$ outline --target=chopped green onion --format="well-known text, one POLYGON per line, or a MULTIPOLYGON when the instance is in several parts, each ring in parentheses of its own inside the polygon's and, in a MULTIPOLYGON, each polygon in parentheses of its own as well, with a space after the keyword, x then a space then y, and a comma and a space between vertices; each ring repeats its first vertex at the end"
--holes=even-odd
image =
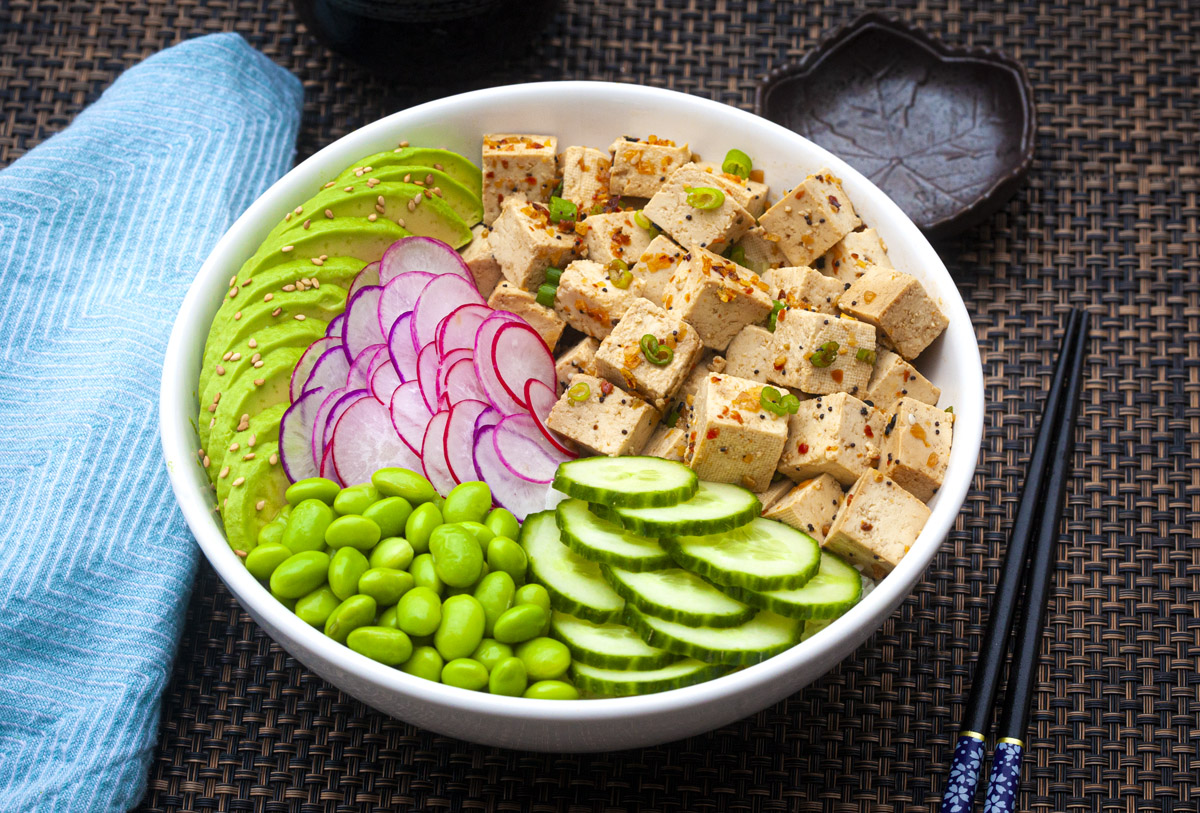
POLYGON ((720 208, 725 200, 725 195, 720 189, 709 187, 684 187, 684 191, 687 195, 686 202, 694 208, 706 211, 710 211, 720 208))
POLYGON ((680 407, 678 402, 676 402, 666 416, 663 422, 670 428, 674 428, 677 424, 680 417, 680 407))
POLYGON ((877 356, 876 351, 866 348, 859 348, 857 351, 855 356, 857 361, 869 364, 874 364, 877 356))
POLYGON ((604 213, 605 209, 604 203, 595 203, 589 211, 589 214, 595 215, 604 213))
POLYGON ((555 223, 566 221, 573 221, 577 219, 578 213, 578 209, 575 203, 559 197, 551 197, 549 206, 550 220, 555 223))
POLYGON ((561 197, 563 192, 564 184, 561 180, 551 193, 552 197, 561 197))
POLYGON ((615 258, 608 264, 608 277, 614 286, 620 289, 628 289, 634 278, 627 262, 619 258, 615 258))
POLYGON ((665 366, 671 363, 674 355, 673 348, 662 346, 661 347, 656 337, 652 334, 645 334, 640 341, 640 346, 644 356, 651 363, 657 366, 665 366))
POLYGON ((809 358, 810 363, 815 367, 820 368, 826 368, 832 365, 841 346, 835 341, 828 341, 820 346, 809 358))
POLYGON ((540 286, 536 296, 536 301, 538 304, 548 308, 553 308, 556 296, 557 286, 548 283, 540 286))
POLYGON ((722 172, 735 175, 744 179, 749 178, 752 167, 752 162, 749 156, 743 151, 736 149, 730 149, 727 154, 722 165, 722 172))
POLYGON ((634 221, 637 226, 648 231, 657 231, 657 227, 652 223, 644 213, 644 210, 639 209, 634 214, 634 221))
POLYGON ((944 411, 944 412, 952 414, 954 414, 954 407, 952 406, 948 406, 944 411))
POLYGON ((549 267, 546 272, 546 281, 548 284, 557 285, 561 277, 563 270, 559 268, 549 267))
POLYGON ((774 332, 777 326, 777 321, 779 313, 786 308, 785 302, 778 300, 773 300, 773 305, 772 310, 768 318, 767 326, 769 331, 774 332))
POLYGON ((778 389, 770 386, 764 386, 760 394, 760 404, 763 409, 778 416, 797 413, 800 402, 797 396, 791 394, 783 396, 778 389))
POLYGON ((587 400, 590 395, 590 386, 585 382, 578 382, 570 387, 566 393, 569 399, 576 402, 582 402, 587 400))
POLYGON ((726 257, 740 266, 749 268, 746 258, 745 250, 743 246, 738 245, 731 247, 726 257))

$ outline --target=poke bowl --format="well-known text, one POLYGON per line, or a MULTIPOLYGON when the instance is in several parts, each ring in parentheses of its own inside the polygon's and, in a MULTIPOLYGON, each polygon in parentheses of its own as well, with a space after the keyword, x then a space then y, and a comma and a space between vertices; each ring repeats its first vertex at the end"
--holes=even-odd
MULTIPOLYGON (((349 134, 306 160, 272 186, 234 224, 211 252, 185 298, 167 349, 160 397, 161 434, 170 482, 188 524, 204 554, 241 606, 288 652, 329 682, 368 705, 419 727, 482 744, 531 750, 584 752, 631 748, 674 740, 731 723, 781 700, 820 677, 873 634, 916 585, 950 529, 970 487, 982 435, 983 375, 971 321, 950 275, 919 229, 871 182, 822 148, 773 123, 718 103, 656 88, 597 82, 542 83, 480 90, 421 105, 389 116, 349 134), (650 644, 666 646, 673 668, 685 672, 694 667, 692 680, 649 685, 646 691, 619 691, 626 696, 583 696, 571 693, 521 696, 486 691, 486 673, 482 692, 420 676, 420 671, 367 656, 346 644, 346 635, 329 635, 312 619, 304 620, 296 612, 298 593, 272 592, 274 582, 247 569, 254 542, 234 544, 234 538, 246 522, 251 539, 273 520, 254 518, 255 507, 261 512, 267 500, 243 498, 250 519, 233 519, 228 504, 231 488, 243 487, 248 481, 219 462, 217 448, 239 453, 239 460, 256 457, 249 415, 233 416, 239 423, 222 435, 211 434, 220 430, 202 426, 209 414, 215 414, 222 395, 217 384, 215 398, 210 395, 217 377, 240 358, 240 353, 205 357, 215 318, 242 319, 230 302, 271 301, 272 292, 264 293, 238 277, 260 252, 260 246, 273 245, 272 251, 293 252, 325 220, 336 224, 344 209, 319 197, 325 191, 351 196, 356 187, 369 192, 363 212, 369 212, 377 183, 363 159, 409 149, 446 150, 478 165, 482 149, 545 152, 554 166, 554 153, 570 146, 581 169, 611 143, 604 178, 619 177, 626 152, 624 169, 634 168, 630 184, 607 207, 567 201, 580 182, 555 188, 563 180, 551 173, 543 178, 513 156, 523 175, 506 189, 516 198, 505 205, 500 181, 492 182, 492 170, 507 166, 507 156, 486 161, 478 216, 492 227, 491 239, 498 241, 489 254, 495 278, 487 283, 487 294, 460 283, 474 281, 480 288, 479 251, 458 282, 446 284, 427 299, 432 316, 403 312, 408 321, 399 334, 406 349, 411 334, 415 365, 417 353, 436 343, 431 338, 441 328, 444 332, 451 312, 474 313, 481 320, 472 323, 476 339, 493 314, 520 310, 522 301, 535 302, 544 311, 560 313, 581 344, 591 338, 603 353, 621 335, 621 323, 638 319, 677 319, 691 328, 693 345, 687 345, 684 336, 644 327, 640 321, 616 352, 626 354, 627 367, 642 367, 632 374, 628 368, 597 373, 595 366, 564 379, 560 364, 548 377, 534 369, 544 369, 540 353, 549 353, 545 334, 533 318, 512 317, 516 325, 496 325, 494 333, 517 340, 490 343, 494 354, 471 386, 481 388, 478 414, 492 408, 500 422, 520 411, 512 425, 535 426, 527 436, 513 435, 533 451, 506 464, 502 454, 491 460, 491 467, 475 453, 471 478, 455 474, 453 440, 439 442, 441 457, 415 454, 412 442, 404 439, 402 415, 414 410, 421 415, 423 391, 414 386, 415 402, 410 409, 390 404, 391 426, 381 427, 390 413, 375 404, 387 401, 386 397, 331 402, 322 415, 329 445, 313 448, 313 459, 295 453, 287 480, 305 482, 310 475, 336 476, 340 470, 348 487, 370 480, 376 469, 425 469, 440 496, 435 497, 439 508, 445 505, 448 487, 478 479, 491 483, 491 498, 500 506, 511 507, 525 524, 519 535, 528 561, 530 584, 544 584, 553 598, 553 616, 578 610, 586 623, 628 622, 650 644), (652 555, 693 563, 696 590, 712 590, 733 583, 716 601, 733 603, 732 614, 718 619, 719 609, 701 616, 727 641, 727 631, 746 619, 779 619, 768 608, 786 607, 786 597, 775 596, 774 588, 799 588, 818 573, 817 557, 845 556, 864 576, 853 576, 871 588, 856 591, 852 600, 825 616, 808 612, 808 632, 800 638, 805 621, 789 626, 787 645, 772 648, 769 656, 724 660, 704 643, 676 648, 673 643, 688 643, 689 629, 668 624, 672 616, 655 617, 639 599, 641 590, 632 576, 617 589, 622 599, 630 598, 626 615, 589 615, 596 608, 575 602, 556 584, 547 559, 536 569, 548 543, 555 557, 576 557, 577 546, 559 545, 563 506, 573 504, 597 527, 627 529, 639 542, 653 545, 631 529, 654 529, 655 516, 638 518, 637 512, 671 511, 708 487, 710 492, 721 488, 752 496, 755 517, 770 503, 781 520, 744 517, 727 523, 722 528, 755 526, 755 523, 773 523, 765 529, 769 545, 793 551, 792 537, 808 539, 810 563, 776 581, 760 574, 743 574, 748 581, 725 582, 723 568, 754 567, 740 563, 717 564, 704 545, 705 535, 716 526, 680 524, 679 536, 663 534, 663 549, 654 548, 652 555), (619 217, 628 221, 621 229, 646 229, 645 243, 680 234, 680 241, 690 243, 684 255, 675 257, 675 269, 701 266, 743 287, 746 304, 723 293, 713 301, 723 303, 705 317, 693 302, 703 299, 703 287, 683 292, 692 277, 671 271, 650 304, 646 303, 645 281, 634 273, 646 272, 632 253, 627 263, 594 247, 590 254, 579 250, 589 227, 576 228, 591 218, 596 225, 619 217), (871 436, 910 434, 922 426, 931 426, 930 435, 918 434, 922 461, 928 452, 927 465, 908 460, 904 467, 899 459, 903 453, 899 445, 893 448, 896 459, 878 450, 867 464, 854 464, 848 470, 827 469, 804 458, 809 448, 795 441, 796 420, 809 420, 811 429, 830 413, 830 426, 837 420, 871 436), (563 235, 573 247, 540 264, 513 270, 512 246, 499 246, 508 220, 541 219, 549 236, 563 235), (739 367, 726 371, 726 360, 714 348, 731 355, 735 342, 760 336, 759 356, 770 366, 785 331, 800 331, 811 324, 818 341, 796 363, 780 355, 768 380, 744 352, 739 367), (772 243, 791 240, 804 260, 805 234, 787 236, 794 205, 815 228, 841 228, 829 238, 846 250, 817 244, 810 262, 799 262, 793 253, 765 265, 760 252, 780 251, 760 241, 758 254, 746 235, 756 229, 772 243), (721 388, 759 382, 753 390, 753 404, 742 403, 747 415, 767 425, 777 424, 779 428, 738 440, 732 432, 729 447, 705 442, 719 436, 715 421, 730 417, 729 403, 736 405, 746 392, 734 392, 717 416, 721 388), (685 479, 672 497, 660 483, 644 491, 653 494, 640 503, 627 471, 621 470, 619 485, 606 490, 609 463, 589 461, 644 461, 631 464, 636 471, 656 469, 645 457, 603 456, 646 454, 647 447, 659 458, 688 461, 661 463, 668 479, 680 475, 685 479), (813 284, 824 285, 834 280, 838 289, 829 300, 835 309, 794 302, 774 283, 759 283, 781 267, 787 273, 813 274, 813 284), (930 396, 909 394, 908 389, 896 389, 885 413, 869 399, 860 403, 848 391, 866 397, 868 380, 877 380, 884 361, 890 365, 888 374, 902 375, 903 382, 933 383, 930 396), (831 513, 823 527, 803 526, 794 517, 807 496, 797 492, 827 482, 837 497, 832 501, 842 520, 831 513), (636 305, 623 306, 631 316, 601 317, 576 296, 562 296, 572 285, 590 285, 618 297, 638 295, 636 305), (765 477, 738 467, 741 460, 757 459, 759 446, 773 431, 784 454, 800 455, 791 461, 788 480, 775 475, 775 461, 765 477), (895 292, 882 294, 892 311, 866 305, 877 297, 874 291, 861 304, 856 296, 867 273, 882 279, 879 288, 895 292), (693 223, 723 212, 727 216, 721 228, 735 230, 716 238, 692 236, 693 223), (686 354, 690 365, 657 394, 643 376, 661 373, 686 354), (650 190, 637 188, 639 163, 644 171, 649 156, 682 151, 681 164, 664 158, 640 179, 654 185, 650 190), (524 477, 526 464, 545 467, 542 454, 562 463, 556 474, 524 477), (929 331, 924 316, 912 314, 911 303, 918 300, 936 317, 935 329, 929 331), (612 392, 628 398, 638 412, 621 411, 615 398, 601 409, 612 392), (691 377, 701 389, 679 401, 683 378, 691 377), (893 515, 872 513, 878 506, 910 506, 893 515), (664 202, 665 190, 674 188, 679 199, 674 207, 664 202), (874 324, 891 325, 876 346, 874 324), (837 311, 837 296, 845 291, 854 299, 837 311), (896 493, 868 497, 868 492, 895 486, 896 493), (859 495, 857 513, 848 519, 850 500, 859 495), (334 436, 334 425, 362 427, 334 436), (856 386, 843 385, 843 370, 847 376, 859 376, 856 386), (574 469, 578 477, 562 473, 577 462, 591 466, 574 469), (683 404, 683 423, 677 433, 673 425, 683 404), (914 325, 925 337, 913 339, 906 331, 914 325), (839 333, 840 344, 825 333, 832 325, 839 333), (784 497, 797 507, 794 511, 783 511, 784 497), (296 234, 295 245, 278 234, 296 234), (843 263, 840 277, 835 267, 823 263, 843 263), (598 281, 588 282, 588 274, 602 274, 598 281), (764 180, 771 192, 756 191, 764 180), (837 226, 849 214, 854 223, 837 226), (427 331, 423 346, 416 331, 427 331), (572 409, 597 409, 592 413, 571 412, 572 409), (632 447, 629 433, 637 435, 638 443, 632 447), (828 534, 824 551, 816 546, 828 534), (886 261, 870 253, 886 252, 886 261), (496 273, 496 257, 505 260, 496 273), (803 210, 804 205, 820 206, 818 210, 803 210), (528 483, 543 484, 531 492, 528 483), (389 434, 394 426, 400 442, 389 434), (566 495, 574 498, 555 506, 566 495), (550 267, 552 260, 567 267, 550 267), (331 423, 329 410, 338 409, 331 423), (595 438, 584 424, 595 428, 595 438)), ((349 334, 344 334, 355 312, 356 296, 381 296, 387 285, 380 286, 378 275, 349 295, 340 288, 344 313, 338 327, 311 333, 309 349, 346 345, 349 334)), ((311 375, 324 354, 311 355, 306 362, 300 349, 288 358, 276 421, 277 428, 282 414, 295 416, 307 390, 303 378, 295 384, 297 366, 311 375)), ((470 234, 438 231, 437 236, 448 240, 435 249, 470 257, 471 244, 479 248, 490 232, 476 226, 470 234)), ((416 199, 406 201, 407 213, 413 213, 419 205, 436 210, 433 202, 452 186, 452 177, 439 183, 431 172, 421 184, 416 199)), ((571 675, 578 687, 610 686, 621 677, 610 670, 581 667, 576 650, 571 675)), ((380 227, 382 235, 375 261, 390 247, 409 240, 407 254, 420 262, 423 253, 412 240, 425 240, 394 235, 394 226, 380 227)), ((313 268, 296 283, 310 294, 321 295, 317 276, 333 249, 314 249, 313 268)), ((327 535, 323 550, 304 549, 307 556, 323 567, 340 543, 327 535)), ((250 398, 267 384, 256 372, 243 375, 250 398)), ((396 393, 406 384, 404 371, 379 374, 396 393)), ((264 445, 255 472, 280 462, 264 445)), ((255 354, 244 361, 269 372, 271 360, 267 354, 255 354)), ((442 386, 450 387, 443 373, 430 406, 430 413, 443 414, 438 408, 442 386)), ((317 507, 338 523, 355 512, 317 507)), ((630 245, 627 238, 613 237, 609 245, 618 254, 630 245)), ((277 433, 281 450, 289 436, 286 417, 277 433)), ((405 209, 387 215, 396 224, 406 221, 405 209)), ((453 168, 437 163, 438 177, 451 176, 453 168)), ((447 590, 449 602, 473 586, 447 590)), ((491 439, 498 433, 494 425, 484 426, 483 436, 491 439)), ((474 573, 485 579, 489 564, 475 565, 474 573)), ((393 185, 409 189, 409 171, 393 185)), ((841 455, 857 445, 841 437, 841 455)), ((609 559, 603 568, 609 582, 614 584, 609 559)), ((381 483, 373 499, 391 494, 381 483)), ((364 628, 376 630, 383 612, 364 628)), ((434 650, 432 631, 422 649, 434 650)), ((280 533, 286 533, 287 514, 282 512, 280 533)), ((343 380, 355 359, 346 357, 343 380)), ((443 426, 439 438, 457 437, 443 426)), ((379 363, 395 356, 379 350, 379 363)), ((376 368, 362 366, 375 382, 376 368)), ((378 211, 386 210, 384 196, 378 198, 378 211)), ((426 433, 431 419, 427 415, 420 426, 426 433)), ((479 442, 479 427, 467 436, 479 442)), ((418 217, 408 218, 408 225, 416 227, 418 217)), ((246 353, 257 346, 252 336, 246 353)), ((559 361, 567 348, 559 346, 559 361)), ((410 544, 406 567, 414 550, 410 544)), ((373 340, 388 343, 388 336, 373 340)))

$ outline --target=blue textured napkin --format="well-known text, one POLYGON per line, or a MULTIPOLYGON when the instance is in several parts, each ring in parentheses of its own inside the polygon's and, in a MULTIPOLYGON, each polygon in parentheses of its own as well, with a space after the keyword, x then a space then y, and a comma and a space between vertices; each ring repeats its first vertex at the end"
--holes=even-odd
POLYGON ((158 437, 157 398, 165 346, 180 302, 204 258, 224 230, 291 163, 303 94, 299 81, 232 34, 217 34, 176 45, 126 72, 65 130, 0 172, 0 811, 122 811, 139 801, 158 728, 161 695, 170 671, 199 554, 169 489, 158 437))

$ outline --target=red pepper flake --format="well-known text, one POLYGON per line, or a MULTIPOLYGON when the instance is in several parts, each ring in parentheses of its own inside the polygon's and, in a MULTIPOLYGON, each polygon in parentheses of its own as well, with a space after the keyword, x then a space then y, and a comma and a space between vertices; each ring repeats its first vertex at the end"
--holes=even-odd
POLYGON ((719 433, 719 429, 715 428, 711 428, 706 432, 706 437, 708 440, 712 440, 718 437, 719 433))
POLYGON ((536 184, 538 180, 534 176, 530 175, 525 178, 525 182, 529 185, 532 186, 536 184))
POLYGON ((843 380, 844 376, 844 372, 840 369, 836 369, 831 372, 831 377, 836 383, 841 384, 843 380))
POLYGON ((798 453, 802 455, 807 454, 809 450, 809 446, 805 443, 802 442, 798 444, 797 449, 798 453))
POLYGON ((613 390, 613 386, 610 382, 606 381, 602 381, 600 385, 601 393, 606 396, 610 394, 613 390))
POLYGON ((828 199, 829 203, 833 206, 835 211, 840 211, 841 204, 835 196, 829 194, 828 199))
POLYGON ((873 438, 874 434, 871 426, 867 425, 864 430, 865 435, 869 438, 873 438))

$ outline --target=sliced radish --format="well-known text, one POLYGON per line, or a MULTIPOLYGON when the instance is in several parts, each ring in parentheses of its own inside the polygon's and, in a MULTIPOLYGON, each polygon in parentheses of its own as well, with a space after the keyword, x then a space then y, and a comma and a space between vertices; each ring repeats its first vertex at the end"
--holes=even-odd
POLYGON ((318 388, 324 388, 327 393, 335 389, 344 387, 349 369, 350 363, 345 354, 343 347, 340 342, 332 346, 321 355, 309 375, 304 387, 305 391, 318 388))
POLYGON ((403 314, 394 324, 388 338, 388 347, 389 355, 393 364, 403 381, 412 381, 416 380, 417 370, 418 348, 413 348, 409 323, 412 314, 403 314))
POLYGON ((345 485, 338 476, 334 466, 332 453, 333 451, 332 446, 328 446, 324 451, 320 466, 320 476, 336 482, 340 485, 345 485))
POLYGON ((469 269, 456 250, 444 242, 430 237, 412 236, 402 238, 391 245, 384 253, 380 261, 380 279, 383 285, 401 274, 413 271, 429 272, 436 275, 453 274, 461 277, 475 285, 469 269))
POLYGON ((508 416, 496 426, 495 442, 496 450, 507 467, 519 476, 535 482, 551 483, 559 464, 572 458, 551 445, 544 437, 531 417, 527 413, 508 416))
POLYGON ((367 386, 369 370, 376 357, 381 353, 386 354, 387 350, 386 346, 382 344, 376 344, 363 349, 353 361, 347 374, 346 387, 350 389, 365 389, 367 386))
POLYGON ((325 336, 339 339, 343 336, 345 315, 343 313, 336 316, 328 323, 325 336))
POLYGON ((476 336, 474 348, 474 363, 477 376, 492 405, 505 414, 511 414, 525 410, 523 405, 508 394, 500 381, 493 355, 493 342, 496 335, 501 328, 509 324, 524 324, 523 320, 506 311, 494 311, 480 326, 476 336))
POLYGON ((401 440, 392 426, 388 408, 372 398, 366 397, 357 401, 342 414, 336 425, 330 445, 334 467, 341 481, 349 485, 370 482, 372 475, 379 469, 397 466, 412 469, 419 469, 420 460, 401 440))
POLYGON ((391 362, 385 355, 383 363, 375 366, 374 372, 369 373, 368 388, 373 396, 383 404, 390 405, 391 398, 396 389, 403 383, 391 362))
POLYGON ((513 513, 522 522, 528 514, 543 510, 546 502, 549 485, 531 482, 516 475, 505 466, 495 448, 494 437, 497 430, 495 426, 484 426, 476 436, 474 457, 477 470, 482 480, 488 484, 497 503, 513 513))
POLYGON ((494 409, 484 402, 476 400, 458 402, 451 409, 445 433, 445 456, 451 473, 460 483, 480 479, 474 463, 474 429, 477 418, 485 411, 494 409))
POLYGON ((347 390, 329 411, 325 418, 325 424, 323 440, 323 446, 326 447, 331 443, 334 430, 341 416, 357 401, 371 396, 368 390, 362 389, 347 390))
POLYGON ((298 361, 291 378, 289 394, 292 402, 296 402, 304 391, 309 377, 323 353, 331 348, 340 347, 341 343, 340 339, 335 337, 326 337, 313 342, 298 361))
POLYGON ((425 476, 439 493, 445 497, 458 483, 450 470, 445 453, 445 438, 450 412, 445 409, 433 415, 429 422, 423 439, 421 457, 425 476))
POLYGON ((438 325, 435 332, 435 340, 440 354, 445 357, 451 350, 461 348, 473 350, 475 337, 480 325, 494 311, 486 305, 474 304, 465 304, 449 313, 438 325))
POLYGON ((546 420, 551 410, 557 401, 554 389, 537 379, 531 379, 526 383, 525 400, 528 406, 530 416, 549 443, 563 453, 573 458, 578 456, 578 452, 572 441, 553 431, 546 425, 546 420))
POLYGON ((390 333, 391 327, 400 316, 412 310, 423 289, 436 275, 423 272, 410 272, 392 279, 386 284, 378 306, 378 315, 380 326, 386 336, 390 333))
POLYGON ((436 388, 437 372, 439 361, 434 343, 430 342, 422 348, 417 360, 417 380, 420 386, 420 390, 431 413, 437 412, 439 408, 436 388))
POLYGON ((356 293, 364 287, 371 286, 378 286, 382 285, 380 278, 380 262, 376 261, 366 265, 356 276, 349 288, 347 294, 347 301, 353 298, 356 293))
POLYGON ((441 403, 446 396, 446 378, 452 366, 457 363, 464 360, 471 360, 473 355, 470 350, 458 348, 450 351, 449 355, 441 355, 435 381, 435 392, 437 401, 441 403))
POLYGON ((500 328, 493 337, 491 354, 499 380, 507 395, 515 401, 526 407, 525 397, 526 383, 531 380, 540 380, 552 389, 556 386, 557 380, 554 357, 539 334, 530 326, 522 321, 508 324, 500 328))
POLYGON ((437 328, 440 322, 460 306, 467 304, 487 305, 485 301, 479 293, 474 283, 456 275, 444 274, 429 282, 422 292, 413 308, 411 327, 414 343, 423 347, 436 339, 437 328))
POLYGON ((393 427, 400 437, 415 453, 419 453, 423 442, 424 434, 432 414, 428 408, 420 391, 418 382, 410 381, 402 384, 393 392, 389 406, 393 427))
POLYGON ((378 319, 378 303, 383 291, 381 286, 366 286, 356 293, 353 299, 348 300, 343 340, 348 360, 353 361, 363 349, 375 344, 387 344, 387 338, 380 329, 378 319))
POLYGON ((449 367, 445 375, 443 394, 447 402, 452 405, 465 400, 475 400, 488 401, 487 395, 479 381, 472 357, 467 357, 459 360, 449 367))
POLYGON ((333 389, 325 388, 325 397, 318 408, 313 424, 310 440, 311 452, 314 462, 320 463, 326 449, 324 430, 329 413, 347 391, 344 385, 333 389))
POLYGON ((283 414, 280 424, 280 438, 279 447, 280 457, 285 473, 292 482, 319 475, 319 461, 313 459, 311 444, 316 413, 324 399, 324 388, 315 388, 300 395, 283 414))
POLYGON ((477 438, 480 432, 485 428, 497 425, 505 416, 493 407, 490 407, 479 415, 476 420, 474 430, 474 436, 477 438))

